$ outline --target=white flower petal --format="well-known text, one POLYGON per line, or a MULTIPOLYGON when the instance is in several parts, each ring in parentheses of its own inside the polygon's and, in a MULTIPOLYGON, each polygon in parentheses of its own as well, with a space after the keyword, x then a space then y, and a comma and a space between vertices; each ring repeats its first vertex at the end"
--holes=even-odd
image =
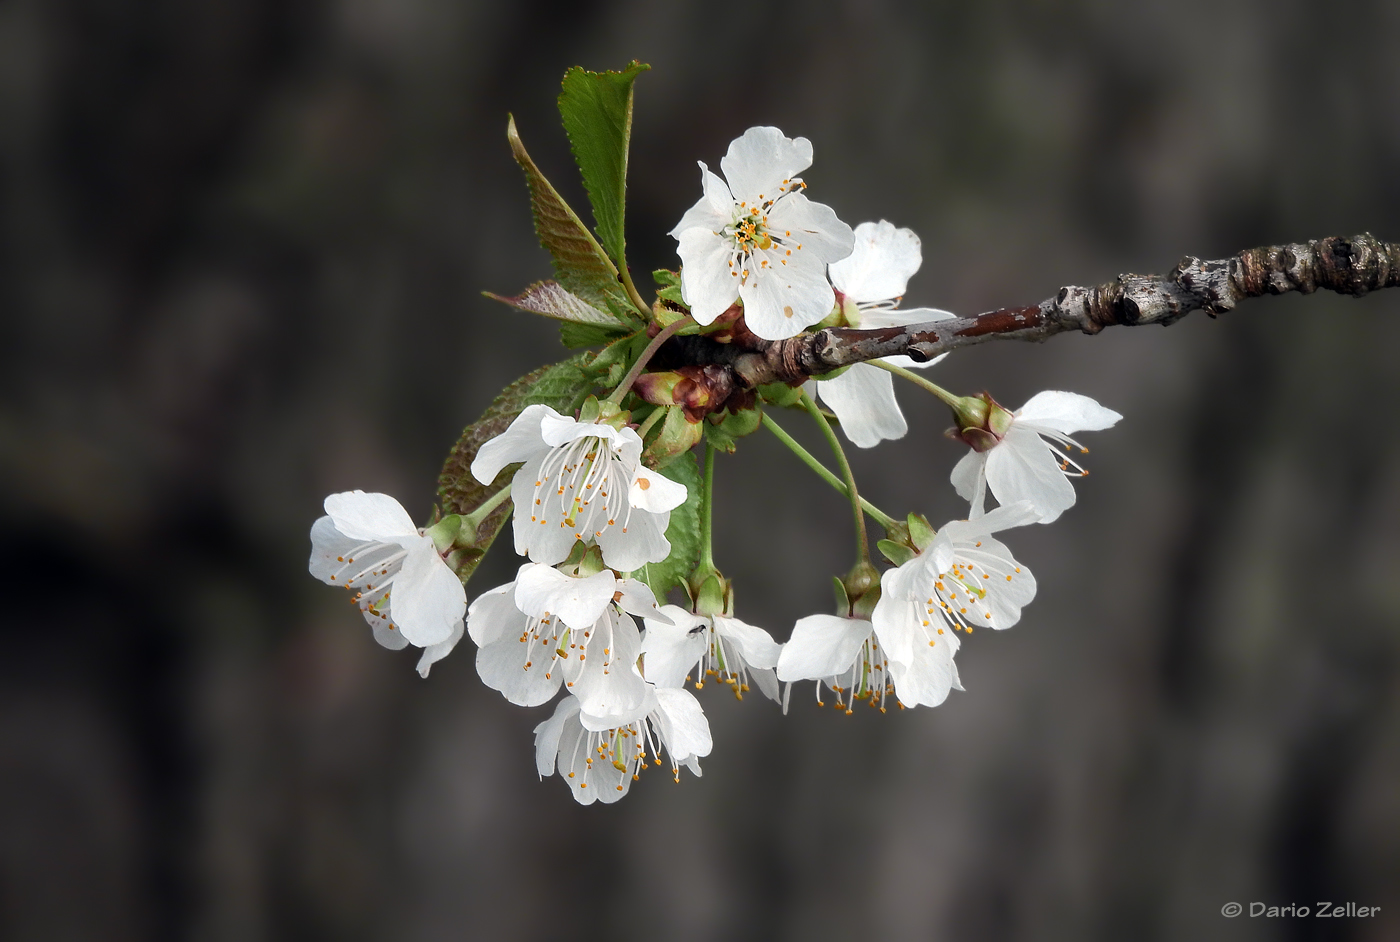
POLYGON ((588 744, 589 733, 582 727, 581 712, 569 718, 563 724, 558 746, 557 769, 577 802, 586 805, 596 802, 611 803, 623 797, 630 788, 631 776, 626 769, 618 769, 607 759, 594 753, 588 744))
POLYGON ((593 627, 583 667, 570 691, 578 698, 585 725, 595 729, 613 728, 641 719, 644 714, 649 685, 637 672, 634 666, 640 653, 640 635, 633 618, 610 609, 593 627))
POLYGON ((536 750, 537 770, 541 779, 553 774, 557 757, 560 753, 560 738, 566 723, 577 716, 579 703, 573 698, 565 698, 557 706, 551 717, 538 725, 534 730, 536 750))
POLYGON ((887 327, 900 327, 956 318, 956 314, 945 310, 929 308, 870 308, 858 310, 859 323, 856 325, 861 329, 871 329, 887 327))
POLYGON ((725 156, 721 161, 721 169, 735 200, 753 204, 775 199, 781 194, 784 181, 795 177, 812 164, 813 150, 810 140, 802 137, 790 140, 776 127, 753 127, 731 143, 725 156))
POLYGON ((519 631, 505 634, 493 642, 478 648, 476 666, 479 677, 486 686, 501 693, 511 704, 527 707, 541 705, 554 697, 564 679, 563 667, 551 670, 551 653, 537 641, 531 648, 528 638, 522 642, 526 622, 522 614, 519 631))
POLYGON ((1081 431, 1095 431, 1110 428, 1122 419, 1122 415, 1100 405, 1093 399, 1074 393, 1058 391, 1042 391, 1031 398, 1016 414, 1017 423, 1040 426, 1068 435, 1081 431))
POLYGON ((830 276, 832 284, 856 302, 877 302, 900 297, 905 293, 908 280, 920 268, 922 257, 919 237, 910 229, 897 227, 885 220, 878 223, 864 222, 854 229, 854 247, 851 255, 830 265, 830 276))
POLYGON ((777 678, 782 681, 791 681, 826 678, 850 669, 857 655, 872 629, 871 623, 862 619, 842 618, 834 615, 816 614, 797 620, 790 639, 783 645, 777 664, 777 678))
POLYGON ((331 516, 322 516, 314 522, 310 532, 312 548, 308 564, 309 573, 327 585, 344 586, 344 578, 354 574, 371 563, 379 555, 397 551, 397 547, 390 548, 387 544, 366 547, 363 540, 349 538, 337 530, 331 516), (361 565, 349 568, 354 565, 346 562, 356 550, 360 550, 361 565))
POLYGON ((448 656, 462 638, 464 633, 463 623, 460 619, 455 625, 451 634, 447 640, 425 647, 416 667, 417 671, 423 679, 428 677, 431 665, 448 656))
POLYGON ((693 757, 705 757, 712 751, 712 739, 708 722, 698 701, 690 692, 682 689, 658 688, 654 690, 657 706, 652 716, 658 720, 659 731, 668 752, 675 762, 684 763, 693 757))
POLYGON ((669 522, 670 512, 652 513, 635 509, 625 527, 620 520, 616 525, 606 528, 595 538, 602 551, 605 564, 614 569, 625 572, 635 570, 650 562, 661 562, 669 556, 671 547, 664 534, 669 522))
POLYGON ((945 359, 949 355, 945 353, 923 362, 917 361, 907 355, 892 355, 881 359, 892 365, 907 369, 925 369, 933 366, 945 359))
POLYGON ((513 535, 517 554, 528 557, 534 562, 550 566, 563 562, 568 556, 577 538, 574 530, 566 526, 558 505, 550 501, 536 512, 534 501, 537 484, 544 463, 549 456, 549 451, 545 450, 526 463, 514 476, 511 487, 511 497, 516 509, 513 518, 513 535))
POLYGON ((985 469, 988 454, 969 450, 955 466, 950 475, 950 480, 958 495, 972 504, 973 514, 980 514, 984 505, 985 485, 985 469))
POLYGON ((549 566, 531 563, 521 566, 517 576, 514 596, 516 605, 527 615, 536 618, 553 615, 570 628, 585 630, 597 622, 611 602, 617 589, 617 578, 610 570, 604 570, 584 578, 571 577, 549 566))
POLYGON ((419 544, 405 547, 408 551, 401 570, 391 586, 394 622, 410 642, 422 648, 448 640, 466 610, 466 595, 461 581, 437 553, 430 538, 418 536, 419 544))
POLYGON ((854 244, 853 230, 840 219, 830 206, 810 200, 800 192, 787 196, 774 206, 768 215, 767 229, 772 232, 790 231, 793 236, 784 238, 801 244, 802 250, 795 250, 789 260, 804 256, 810 258, 815 256, 821 266, 818 276, 822 282, 830 284, 827 275, 827 265, 849 256, 854 244))
POLYGON ((744 304, 744 320, 750 330, 764 339, 777 340, 794 336, 823 319, 831 312, 835 302, 834 292, 822 273, 824 266, 822 259, 810 254, 802 255, 795 249, 789 265, 765 270, 751 270, 750 275, 739 287, 739 294, 744 304))
POLYGON ((890 373, 865 363, 856 363, 838 376, 815 383, 819 397, 830 407, 840 421, 841 430, 850 441, 862 448, 873 448, 881 441, 901 438, 908 432, 908 426, 896 401, 893 388, 893 377, 890 373))
POLYGON ((536 404, 526 407, 512 422, 505 432, 481 445, 472 463, 470 471, 475 479, 484 484, 491 484, 502 469, 515 462, 527 462, 549 450, 540 436, 541 421, 547 416, 559 416, 556 411, 546 405, 536 404))
POLYGON ((374 640, 382 646, 389 650, 401 650, 409 645, 408 640, 403 636, 402 632, 393 627, 391 620, 386 614, 376 615, 368 610, 364 610, 363 615, 371 627, 374 640))
POLYGON ((616 603, 621 610, 633 615, 643 617, 651 621, 663 622, 669 619, 658 607, 656 599, 650 587, 644 582, 634 579, 619 580, 616 603))
POLYGON ((1005 504, 1023 500, 1031 501, 1042 516, 1040 523, 1051 523, 1076 502, 1075 490, 1061 470, 1058 461, 1048 445, 1033 431, 1013 423, 1001 442, 986 454, 986 479, 988 487, 1000 503, 1005 504))
POLYGON ((660 613, 670 620, 670 624, 649 617, 644 619, 646 631, 641 643, 646 680, 658 687, 680 687, 701 659, 706 649, 706 633, 702 630, 707 624, 706 619, 673 605, 661 606, 660 613))
POLYGON ((467 617, 468 631, 474 643, 481 647, 491 644, 504 635, 518 635, 525 627, 527 618, 516 605, 514 599, 515 582, 511 582, 487 591, 476 598, 470 605, 467 617))
POLYGON ((984 569, 990 577, 985 584, 987 592, 984 602, 993 617, 985 621, 986 626, 998 630, 1012 627, 1019 621, 1022 608, 1033 600, 1037 589, 1035 578, 1028 568, 1019 565, 1005 545, 990 536, 979 540, 980 546, 962 545, 958 547, 959 559, 984 569))
POLYGON ((903 663, 890 662, 890 673, 893 678, 897 697, 906 706, 938 706, 947 698, 949 691, 955 687, 959 688, 954 657, 959 645, 959 638, 955 632, 947 631, 942 635, 935 636, 933 646, 926 643, 914 645, 910 662, 903 663))
POLYGON ((663 475, 640 466, 635 469, 634 478, 628 492, 628 501, 633 508, 655 513, 671 511, 684 503, 688 495, 685 485, 671 480, 663 475))
POLYGON ((699 227, 686 230, 679 234, 677 251, 682 263, 681 274, 682 296, 697 324, 708 325, 729 308, 739 296, 740 273, 729 265, 733 251, 733 239, 699 227))
POLYGON ((675 239, 688 229, 699 228, 717 233, 731 223, 734 200, 725 182, 715 174, 702 162, 698 162, 702 172, 702 198, 683 216, 681 220, 668 234, 675 239))
POLYGON ((755 684, 764 695, 777 703, 780 699, 780 690, 775 669, 754 668, 749 673, 755 684))
POLYGON ((1007 529, 1033 524, 1039 521, 1040 513, 1034 504, 1027 499, 1001 505, 992 511, 974 519, 949 521, 937 534, 936 541, 973 541, 1007 529))
POLYGON ((356 490, 329 495, 324 502, 324 507, 339 532, 350 539, 400 542, 400 537, 417 535, 417 526, 399 502, 389 495, 356 490))
POLYGON ((717 634, 734 645, 745 662, 750 668, 765 669, 776 667, 782 648, 765 630, 729 616, 715 615, 713 619, 714 629, 717 634))

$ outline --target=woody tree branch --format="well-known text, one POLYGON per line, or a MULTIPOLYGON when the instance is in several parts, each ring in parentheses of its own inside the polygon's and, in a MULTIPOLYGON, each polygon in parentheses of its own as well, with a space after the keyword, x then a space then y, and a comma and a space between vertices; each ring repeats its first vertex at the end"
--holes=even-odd
POLYGON ((1249 249, 1227 259, 1203 261, 1187 255, 1168 275, 1123 274, 1115 281, 1090 287, 1066 286, 1054 297, 1033 306, 1002 309, 968 317, 871 330, 832 328, 780 341, 767 341, 745 332, 724 344, 704 336, 673 338, 666 361, 730 372, 734 387, 749 388, 773 382, 793 383, 855 363, 902 353, 922 362, 955 348, 995 340, 1039 341, 1070 330, 1094 335, 1107 326, 1168 325, 1198 308, 1213 316, 1233 309, 1243 299, 1294 292, 1309 294, 1321 288, 1358 298, 1381 288, 1400 286, 1400 243, 1386 243, 1368 234, 1249 249))

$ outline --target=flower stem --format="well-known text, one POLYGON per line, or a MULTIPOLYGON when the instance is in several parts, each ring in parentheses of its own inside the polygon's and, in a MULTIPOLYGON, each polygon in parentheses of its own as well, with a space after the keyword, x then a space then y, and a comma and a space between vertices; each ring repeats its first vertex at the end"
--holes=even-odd
POLYGON ((705 455, 699 512, 701 545, 700 557, 696 571, 702 573, 714 570, 712 547, 712 520, 713 486, 715 447, 707 441, 705 448, 705 455))
POLYGON ((637 430, 639 437, 644 439, 647 434, 658 421, 663 418, 666 412, 666 408, 662 406, 657 406, 653 411, 642 423, 637 430))
MULTIPOLYGON (((765 412, 762 417, 762 423, 771 432, 805 464, 826 482, 843 495, 849 496, 848 487, 833 473, 822 464, 784 430, 765 412)), ((860 501, 863 511, 888 531, 897 521, 862 497, 860 501)))
POLYGON ((858 558, 861 562, 869 563, 868 539, 861 502, 854 477, 843 449, 833 429, 809 394, 804 391, 801 400, 804 406, 819 426, 837 459, 848 492, 847 496, 851 504, 856 527, 856 534, 858 558))
POLYGON ((474 528, 478 527, 482 521, 510 497, 511 485, 508 484, 489 498, 470 513, 464 516, 464 522, 469 524, 474 528))
POLYGON ((945 390, 911 370, 891 364, 879 359, 866 361, 870 365, 882 369, 919 386, 956 410, 962 401, 962 397, 957 396, 945 390))
POLYGON ((624 262, 620 267, 619 276, 621 282, 638 312, 644 317, 649 318, 652 314, 652 310, 641 297, 630 275, 630 271, 624 262))
POLYGON ((660 331, 646 347, 618 386, 608 398, 611 403, 620 404, 632 385, 659 348, 672 336, 684 327, 694 323, 691 315, 685 315, 660 331))

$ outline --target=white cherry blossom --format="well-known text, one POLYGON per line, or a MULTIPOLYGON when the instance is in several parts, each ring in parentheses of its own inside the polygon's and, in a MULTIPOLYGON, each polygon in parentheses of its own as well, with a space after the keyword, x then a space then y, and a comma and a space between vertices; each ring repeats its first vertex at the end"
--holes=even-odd
POLYGON ((866 700, 870 706, 885 710, 884 701, 893 690, 890 678, 890 664, 869 619, 816 614, 798 620, 789 639, 783 646, 777 665, 777 678, 787 684, 804 680, 817 680, 816 695, 818 706, 824 705, 820 691, 824 684, 836 694, 835 706, 851 713, 856 700, 866 700))
POLYGON ((315 521, 311 529, 312 549, 308 566, 311 575, 332 586, 342 586, 354 593, 353 597, 380 644, 395 651, 411 644, 425 649, 417 668, 425 678, 432 663, 446 656, 462 636, 466 597, 462 583, 443 558, 432 538, 415 525, 400 503, 386 494, 355 491, 329 495, 323 503, 327 514, 315 521))
POLYGON ((645 615, 664 621, 649 588, 641 581, 619 578, 609 569, 584 577, 575 577, 548 566, 526 562, 519 570, 515 581, 484 593, 472 603, 467 616, 468 632, 478 646, 477 667, 481 680, 519 706, 536 706, 551 700, 562 685, 595 717, 626 717, 644 701, 645 683, 633 669, 640 652, 640 633, 631 615, 645 615))
POLYGON ((649 682, 665 688, 681 687, 695 671, 695 689, 702 689, 706 677, 716 677, 731 688, 739 699, 748 691, 750 677, 766 696, 776 701, 779 691, 775 671, 781 647, 766 631, 729 616, 708 616, 691 613, 676 605, 664 605, 659 610, 669 622, 650 616, 644 616, 646 631, 642 644, 644 672, 649 682))
POLYGON ((902 565, 883 573, 880 598, 872 615, 874 631, 883 644, 897 696, 903 705, 938 706, 952 689, 961 689, 954 658, 959 646, 959 632, 970 634, 977 626, 1003 630, 1019 622, 1021 609, 1033 599, 1037 587, 1032 573, 1016 561, 1007 547, 990 535, 995 532, 1036 522, 1039 514, 1029 502, 1021 501, 972 519, 947 522, 923 552, 902 565))
POLYGON ((598 801, 611 804, 624 796, 639 773, 652 765, 663 765, 663 752, 677 783, 682 764, 700 777, 699 757, 707 756, 713 748, 709 725, 696 698, 686 690, 662 688, 643 682, 645 694, 641 705, 629 716, 600 718, 588 714, 580 700, 570 696, 559 702, 553 715, 535 728, 537 770, 541 779, 557 771, 576 801, 585 805, 598 801))
POLYGON ((1062 391, 1044 391, 1033 396, 1023 407, 1012 414, 1010 424, 999 437, 993 432, 985 438, 992 443, 983 451, 972 450, 960 460, 951 473, 951 481, 960 496, 970 501, 973 515, 982 513, 988 488, 1002 505, 1028 499, 1041 515, 1040 523, 1051 523, 1076 502, 1076 491, 1067 478, 1088 474, 1069 454, 1071 446, 1088 451, 1070 436, 1078 431, 1095 431, 1110 428, 1123 417, 1086 396, 1062 391))
POLYGON ((640 464, 642 442, 635 429, 580 422, 538 403, 523 410, 505 432, 481 446, 470 470, 479 482, 490 484, 506 465, 524 461, 512 480, 511 495, 515 508, 513 521, 516 552, 538 563, 552 566, 567 558, 577 539, 598 544, 606 566, 625 572, 667 559, 671 546, 664 536, 672 509, 685 502, 687 488, 640 464))
MULTIPOLYGON (((908 281, 921 265, 921 244, 914 231, 883 221, 861 223, 855 230, 854 250, 847 258, 831 263, 828 268, 831 282, 840 295, 846 322, 859 329, 899 326, 955 317, 951 312, 929 308, 898 309, 908 281)), ((858 447, 871 448, 881 441, 902 438, 909 429, 895 398, 892 374, 868 363, 857 363, 833 378, 812 382, 815 394, 835 412, 844 434, 858 447)), ((946 353, 922 363, 904 355, 883 358, 885 362, 908 368, 926 368, 942 360, 946 353)))
POLYGON ((791 337, 827 317, 836 299, 827 275, 827 265, 851 254, 853 231, 826 205, 809 201, 801 191, 806 187, 796 175, 812 163, 812 144, 805 138, 789 139, 774 127, 754 127, 732 142, 721 164, 724 180, 701 163, 703 195, 669 234, 679 242, 682 295, 697 323, 710 324, 739 298, 743 301, 745 324, 758 336, 771 340, 791 337))

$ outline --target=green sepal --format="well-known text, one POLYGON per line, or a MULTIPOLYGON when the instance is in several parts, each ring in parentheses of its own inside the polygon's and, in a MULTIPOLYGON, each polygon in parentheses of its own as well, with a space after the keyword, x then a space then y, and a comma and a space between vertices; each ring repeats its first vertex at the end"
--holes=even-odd
POLYGON ((753 433, 761 426, 762 414, 758 409, 746 409, 736 413, 719 413, 708 416, 704 430, 706 440, 718 450, 732 454, 736 449, 735 440, 753 433))
POLYGON ((833 576, 832 579, 835 597, 836 607, 837 614, 842 617, 849 617, 851 606, 849 598, 846 591, 845 585, 839 577, 833 576))
POLYGON ((916 551, 903 543, 887 539, 880 539, 876 545, 878 550, 886 559, 896 566, 900 566, 919 555, 916 551))
MULTIPOLYGON (((435 522, 424 531, 424 535, 432 539, 435 547, 439 553, 445 552, 454 545, 460 536, 465 536, 467 544, 475 540, 475 533, 462 534, 464 518, 458 514, 448 514, 435 522)), ((475 529, 468 526, 469 530, 475 529)))
MULTIPOLYGON (((475 423, 467 426, 447 457, 438 480, 438 496, 443 510, 450 514, 466 515, 483 504, 509 483, 518 465, 507 466, 490 484, 481 484, 470 474, 470 466, 482 444, 504 432, 523 409, 532 404, 545 404, 564 414, 572 414, 577 405, 595 385, 583 367, 591 354, 583 353, 568 360, 535 370, 506 387, 475 423)), ((507 500, 480 521, 471 540, 464 546, 459 532, 450 561, 463 583, 469 579, 509 516, 513 504, 507 500)))
POLYGON ((575 66, 565 73, 558 102, 559 110, 592 207, 600 243, 619 267, 625 266, 625 206, 628 153, 632 120, 634 81, 639 73, 650 69, 649 65, 634 61, 621 72, 594 73, 575 66))
POLYGON ((649 342, 644 330, 618 339, 609 344, 590 361, 586 371, 595 376, 597 385, 607 387, 616 386, 626 373, 628 369, 649 342))
POLYGON ((687 594, 692 600, 692 610, 697 614, 708 616, 731 614, 732 610, 731 583, 716 570, 712 569, 706 572, 697 572, 691 577, 687 594))
POLYGON ((611 312, 631 309, 631 302, 619 280, 618 270, 592 234, 539 170, 525 150, 512 117, 508 121, 507 135, 514 156, 524 172, 531 195, 531 206, 537 235, 541 243, 551 254, 558 282, 567 290, 598 309, 611 312))
POLYGON ((792 386, 779 382, 759 385, 756 390, 760 399, 779 407, 794 407, 800 404, 802 393, 802 386, 792 386))
POLYGON ((921 514, 910 513, 907 518, 907 523, 912 544, 922 553, 932 542, 937 532, 921 514))
POLYGON ((676 305, 684 307, 685 303, 682 293, 680 273, 665 269, 660 269, 653 272, 653 278, 657 287, 656 296, 659 300, 671 302, 676 305))
POLYGON ((665 535, 672 548, 666 560, 658 563, 648 563, 638 573, 652 590, 659 603, 664 604, 667 594, 675 586, 682 585, 697 563, 700 555, 700 521, 699 517, 702 480, 697 461, 690 454, 673 461, 660 471, 664 476, 687 487, 686 501, 672 511, 665 535))

